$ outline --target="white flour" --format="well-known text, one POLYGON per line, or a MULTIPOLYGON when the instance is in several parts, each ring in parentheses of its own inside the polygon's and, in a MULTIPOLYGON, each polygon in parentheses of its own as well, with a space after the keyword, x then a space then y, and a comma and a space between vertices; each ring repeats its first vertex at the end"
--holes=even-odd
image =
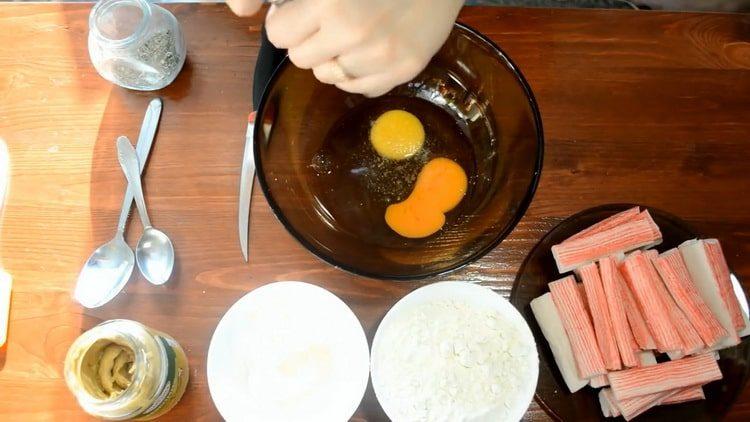
POLYGON ((536 380, 528 380, 528 373, 535 373, 530 366, 536 364, 536 359, 530 359, 529 354, 536 354, 535 345, 524 338, 518 323, 492 309, 480 308, 458 300, 443 300, 423 303, 415 306, 393 321, 384 334, 377 359, 378 378, 372 377, 381 402, 394 403, 390 416, 397 422, 408 421, 473 421, 484 420, 501 421, 510 419, 508 413, 522 397, 523 387, 536 380))

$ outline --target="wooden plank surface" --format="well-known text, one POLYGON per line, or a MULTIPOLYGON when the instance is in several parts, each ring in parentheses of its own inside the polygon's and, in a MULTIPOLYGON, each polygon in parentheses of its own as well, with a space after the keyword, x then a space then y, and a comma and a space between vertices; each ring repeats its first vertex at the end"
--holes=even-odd
MULTIPOLYGON (((154 224, 172 236, 178 259, 173 281, 162 287, 151 286, 137 274, 113 302, 98 310, 83 310, 70 299, 79 269, 93 249, 113 236, 124 184, 115 155, 114 138, 121 133, 135 139, 150 94, 124 91, 102 80, 89 64, 86 47, 88 4, 7 4, 0 5, 0 135, 10 149, 12 181, 0 232, 0 260, 15 279, 8 344, 0 352, 0 420, 72 420, 85 419, 63 382, 62 363, 68 346, 81 331, 109 318, 132 318, 171 334, 185 347, 190 359, 191 381, 183 400, 165 419, 219 420, 209 396, 205 376, 206 353, 212 331, 224 311, 247 291, 274 280, 303 280, 322 285, 343 298, 360 318, 370 339, 384 313, 403 295, 426 282, 395 283, 355 277, 325 265, 297 244, 275 219, 257 188, 251 213, 250 264, 243 263, 235 234, 238 179, 260 21, 235 18, 223 5, 170 5, 183 26, 188 44, 188 64, 174 84, 158 94, 164 98, 164 112, 145 177, 146 194, 154 224)), ((491 37, 515 60, 529 81, 540 105, 546 137, 546 153, 540 185, 530 210, 507 240, 484 258, 444 278, 477 281, 508 296, 517 268, 531 247, 558 221, 584 208, 609 202, 634 202, 657 207, 686 219, 696 229, 721 239, 731 266, 750 288, 750 62, 750 15, 466 8, 459 19, 491 37)), ((354 420, 385 420, 370 388, 354 420)), ((750 389, 746 388, 728 418, 736 420, 750 419, 750 389)), ((134 245, 140 233, 139 222, 132 218, 127 238, 134 245)), ((549 419, 534 402, 525 420, 549 419)))

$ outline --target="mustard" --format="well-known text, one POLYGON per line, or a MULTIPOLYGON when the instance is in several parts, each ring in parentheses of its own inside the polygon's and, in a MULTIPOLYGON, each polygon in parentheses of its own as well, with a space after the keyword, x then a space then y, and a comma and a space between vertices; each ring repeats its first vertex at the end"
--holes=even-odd
POLYGON ((108 420, 148 420, 156 418, 171 410, 181 398, 187 386, 189 375, 187 358, 183 350, 175 340, 166 334, 130 320, 109 320, 82 334, 71 346, 66 356, 64 372, 67 385, 85 411, 93 416, 108 420))

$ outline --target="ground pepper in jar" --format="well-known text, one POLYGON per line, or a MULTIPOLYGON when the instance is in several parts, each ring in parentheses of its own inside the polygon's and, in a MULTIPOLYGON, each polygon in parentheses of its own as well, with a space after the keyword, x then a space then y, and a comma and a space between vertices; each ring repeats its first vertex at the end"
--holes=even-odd
POLYGON ((89 18, 88 48, 92 63, 100 75, 111 82, 126 88, 138 90, 156 90, 165 87, 174 80, 184 64, 186 56, 186 46, 180 24, 171 12, 146 0, 100 0, 92 9, 89 18))

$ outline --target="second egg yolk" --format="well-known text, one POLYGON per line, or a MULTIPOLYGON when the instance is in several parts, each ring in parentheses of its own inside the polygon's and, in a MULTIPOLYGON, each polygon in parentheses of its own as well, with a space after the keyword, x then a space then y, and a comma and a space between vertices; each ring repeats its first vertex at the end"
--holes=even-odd
POLYGON ((445 222, 445 213, 456 207, 465 195, 468 185, 468 181, 465 171, 455 162, 446 158, 435 158, 426 164, 419 173, 413 191, 407 199, 399 203, 393 204, 387 207, 385 215, 386 223, 396 232, 400 235, 409 238, 421 238, 426 237, 440 230, 445 222))
POLYGON ((421 123, 417 117, 410 113, 402 110, 390 110, 379 116, 375 121, 370 131, 370 140, 377 153, 382 157, 394 160, 402 160, 410 157, 417 153, 422 147, 425 139, 425 132, 421 123))

